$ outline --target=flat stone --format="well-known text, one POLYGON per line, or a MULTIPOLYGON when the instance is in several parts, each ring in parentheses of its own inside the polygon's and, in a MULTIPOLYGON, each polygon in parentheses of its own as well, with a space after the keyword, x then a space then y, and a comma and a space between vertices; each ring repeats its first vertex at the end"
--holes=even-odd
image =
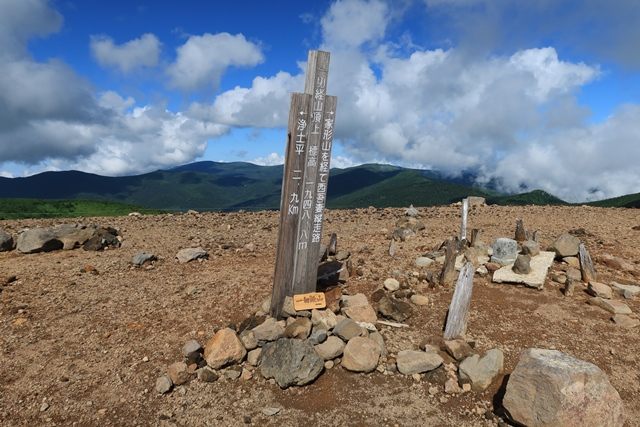
POLYGON ((319 310, 313 309, 311 313, 311 321, 313 326, 319 326, 326 330, 331 330, 336 326, 337 322, 336 314, 329 310, 319 310))
POLYGON ((252 366, 258 366, 258 365, 260 361, 262 352, 262 348, 256 348, 248 352, 247 357, 247 363, 248 363, 252 366))
POLYGON ((572 267, 571 267, 567 269, 565 273, 567 278, 570 279, 575 282, 580 282, 582 279, 582 274, 580 270, 576 268, 572 267))
POLYGON ((410 350, 399 351, 396 358, 397 369, 404 375, 411 375, 431 371, 442 365, 443 359, 436 353, 410 350))
POLYGON ((388 353, 387 351, 385 342, 383 337, 380 333, 376 331, 377 332, 372 332, 369 334, 369 338, 376 342, 379 346, 381 351, 381 356, 386 357, 388 353))
POLYGON ((447 340, 443 342, 444 347, 447 353, 451 355, 455 359, 459 361, 466 358, 472 354, 473 350, 470 346, 465 340, 461 339, 456 339, 452 340, 447 340))
POLYGON ((465 359, 460 363, 459 370, 459 374, 461 382, 470 382, 472 391, 481 392, 489 387, 497 375, 501 373, 503 369, 504 357, 503 352, 498 349, 489 350, 482 358, 476 354, 465 359))
POLYGON ((202 359, 203 348, 198 341, 194 340, 189 340, 183 345, 182 352, 185 359, 190 363, 196 363, 202 359))
POLYGON ((157 257, 153 254, 142 251, 141 252, 137 252, 132 258, 132 264, 136 266, 141 266, 148 262, 156 261, 157 257))
POLYGON ((194 248, 185 248, 180 250, 176 255, 177 260, 181 263, 187 263, 199 259, 203 259, 208 257, 208 252, 204 249, 200 247, 196 247, 194 248))
POLYGON ((517 256, 518 250, 518 245, 516 241, 512 239, 506 238, 499 238, 495 240, 492 246, 493 254, 492 252, 491 261, 499 264, 504 265, 512 264, 515 260, 517 256))
POLYGON ((435 262, 433 259, 426 257, 420 257, 416 258, 415 263, 416 267, 420 268, 424 268, 428 267, 435 262))
POLYGON ((286 327, 284 332, 284 336, 288 338, 307 339, 310 333, 312 328, 312 324, 310 319, 304 318, 298 318, 286 327))
POLYGON ((238 338, 235 332, 229 328, 225 328, 220 330, 206 343, 205 348, 204 357, 208 365, 214 369, 218 369, 230 363, 241 363, 246 354, 246 350, 242 343, 238 338))
POLYGON ((260 342, 261 341, 274 341, 283 336, 285 330, 283 321, 278 321, 272 317, 268 317, 263 323, 252 329, 256 339, 260 342))
POLYGON ((333 330, 333 334, 338 336, 344 340, 344 341, 348 341, 354 337, 363 335, 364 331, 354 320, 350 319, 344 319, 337 324, 333 330))
POLYGON ((415 294, 411 296, 410 301, 414 304, 420 306, 424 306, 429 304, 429 299, 428 297, 424 295, 415 294))
POLYGON ((266 379, 273 378, 281 388, 286 388, 293 385, 302 386, 310 383, 316 379, 321 373, 324 368, 324 361, 316 352, 312 346, 305 341, 294 339, 282 338, 274 342, 269 343, 263 348, 262 357, 260 368, 261 373, 266 379))
POLYGON ((615 300, 610 300, 604 299, 600 297, 593 297, 588 300, 589 304, 597 306, 613 314, 631 314, 632 312, 630 308, 625 304, 619 301, 615 300))
POLYGON ((600 297, 606 299, 611 299, 613 295, 613 291, 608 285, 598 282, 593 281, 588 284, 587 288, 587 292, 591 295, 595 297, 600 297))
POLYGON ((571 256, 573 257, 566 257, 562 258, 563 262, 564 262, 571 267, 578 269, 580 268, 580 262, 578 257, 571 256))
POLYGON ((579 249, 580 240, 579 238, 567 233, 566 233, 559 236, 554 242, 548 250, 555 252, 558 258, 570 257, 578 255, 579 249))
POLYGON ((626 328, 634 328, 640 326, 640 320, 636 319, 624 314, 615 314, 611 319, 615 324, 621 327, 626 328))
POLYGON ((348 307, 342 309, 343 314, 355 321, 360 322, 375 323, 377 319, 376 312, 370 304, 365 304, 367 305, 363 305, 348 307))
POLYGON ((384 282, 384 288, 392 292, 397 290, 400 288, 400 284, 398 280, 394 278, 387 278, 384 282))
POLYGON ((512 269, 513 265, 507 265, 494 272, 492 280, 496 283, 519 283, 531 287, 539 289, 543 287, 547 274, 548 270, 553 263, 555 255, 553 252, 542 251, 538 256, 532 257, 530 262, 531 272, 528 274, 518 274, 513 272, 512 269))
POLYGON ((341 364, 345 369, 356 372, 370 372, 376 369, 381 354, 379 345, 373 339, 362 337, 355 337, 349 340, 343 351, 343 355, 341 364))
POLYGON ((630 262, 619 257, 613 256, 609 254, 603 254, 598 257, 598 261, 603 264, 612 269, 620 271, 629 272, 635 272, 636 268, 634 264, 630 262))
POLYGON ((636 297, 640 292, 640 286, 620 284, 616 282, 612 282, 611 284, 613 291, 614 291, 626 299, 630 299, 636 297))
POLYGON ((341 299, 342 303, 342 308, 346 308, 365 305, 369 304, 367 297, 363 293, 359 293, 354 295, 343 295, 341 299))
POLYGON ((315 351, 317 352, 319 356, 325 360, 332 360, 342 355, 345 345, 344 341, 339 338, 335 336, 330 336, 324 343, 314 346, 315 351))
POLYGON ((555 350, 538 349, 532 348, 523 352, 517 365, 509 378, 503 401, 503 405, 511 419, 517 423, 533 427, 552 426, 575 427, 611 427, 624 425, 624 414, 623 403, 617 391, 612 387, 606 374, 595 365, 555 350))

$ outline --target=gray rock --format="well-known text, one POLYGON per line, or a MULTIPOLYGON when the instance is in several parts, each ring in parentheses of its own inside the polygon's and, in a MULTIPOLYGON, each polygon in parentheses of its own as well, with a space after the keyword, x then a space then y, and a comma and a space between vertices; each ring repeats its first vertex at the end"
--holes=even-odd
POLYGON ((400 228, 397 228, 393 231, 392 236, 393 240, 395 240, 403 242, 407 239, 411 237, 415 236, 415 232, 408 228, 398 227, 400 228))
POLYGON ((428 267, 435 262, 433 259, 426 257, 420 257, 416 258, 415 263, 416 267, 420 268, 424 268, 428 267))
POLYGON ((461 382, 470 382, 473 391, 480 392, 488 388, 497 375, 501 373, 503 369, 504 357, 503 352, 498 349, 491 349, 482 358, 476 354, 469 357, 460 363, 459 370, 459 374, 461 382))
POLYGON ((14 241, 12 235, 5 232, 6 231, 0 230, 0 252, 13 250, 14 246, 14 241))
POLYGON ((204 259, 208 257, 208 252, 204 249, 200 247, 194 248, 186 248, 182 249, 177 253, 176 257, 180 263, 185 263, 199 259, 204 259))
POLYGON ((356 372, 370 372, 376 369, 381 354, 379 345, 373 339, 362 337, 353 337, 346 345, 343 352, 342 365, 345 369, 356 372))
POLYGON ((554 251, 558 258, 568 257, 572 257, 578 255, 579 249, 580 240, 579 238, 567 233, 565 233, 558 237, 551 246, 549 250, 554 251))
POLYGON ((432 371, 442 365, 443 359, 437 353, 409 350, 399 351, 396 358, 397 369, 403 374, 408 375, 432 371))
POLYGON ((242 374, 242 368, 238 367, 230 367, 232 368, 225 369, 221 371, 222 374, 226 379, 231 380, 235 380, 239 378, 242 374))
POLYGON ((137 253, 132 257, 132 264, 137 266, 141 266, 145 264, 147 262, 151 262, 157 260, 157 257, 153 254, 142 251, 137 253))
POLYGON ((219 377, 215 371, 209 367, 207 366, 197 370, 197 379, 203 382, 209 382, 207 383, 218 381, 219 377))
POLYGON ((604 299, 600 297, 593 297, 588 300, 589 304, 597 306, 613 314, 631 314, 632 312, 630 308, 625 304, 621 302, 616 300, 604 299))
POLYGON ((325 341, 328 337, 326 329, 318 327, 313 327, 311 334, 309 335, 308 342, 312 345, 316 345, 321 343, 325 341))
POLYGON ((314 346, 314 349, 323 360, 332 360, 342 355, 344 350, 345 344, 341 339, 335 336, 330 336, 324 343, 314 346))
POLYGON ((203 348, 198 341, 194 340, 188 340, 184 345, 182 349, 183 357, 190 363, 198 363, 202 358, 203 348))
POLYGON ((350 319, 344 319, 338 323, 333 330, 333 334, 338 336, 344 340, 347 341, 354 337, 363 335, 364 331, 354 320, 350 319))
POLYGON ((474 196, 468 196, 467 198, 469 207, 480 206, 485 206, 486 204, 486 200, 484 197, 474 196))
POLYGON ((160 394, 164 394, 168 393, 171 389, 173 385, 173 384, 170 378, 166 375, 163 375, 157 379, 156 382, 155 387, 156 391, 160 394))
POLYGON ((616 282, 612 282, 611 285, 614 291, 625 298, 625 299, 629 299, 633 298, 639 294, 640 294, 640 286, 620 284, 616 282))
POLYGON ((258 341, 274 341, 283 336, 285 328, 282 321, 278 321, 272 317, 268 317, 263 323, 252 329, 255 337, 258 341))
POLYGON ((247 363, 248 363, 252 366, 257 366, 260 362, 262 352, 262 348, 256 348, 248 352, 247 357, 247 363))
POLYGON ((612 288, 607 285, 599 282, 591 281, 587 287, 587 292, 591 295, 596 297, 600 297, 606 299, 611 299, 613 295, 612 288))
POLYGON ((17 243, 16 247, 19 252, 26 254, 59 250, 63 248, 63 243, 50 228, 35 228, 24 231, 18 235, 17 243))
MULTIPOLYGON (((96 228, 91 237, 82 244, 82 248, 87 251, 100 251, 108 247, 118 247, 121 245, 121 241, 118 235, 118 231, 110 227, 102 228, 96 228)), ((62 238, 64 246, 68 248, 69 243, 75 244, 77 237, 66 236, 62 238)))
POLYGON ((240 340, 244 346, 247 351, 249 351, 254 349, 259 346, 258 345, 258 341, 255 336, 254 332, 250 330, 246 330, 242 332, 241 332, 239 336, 240 340))
POLYGON ((370 304, 365 304, 367 305, 362 305, 343 308, 342 311, 343 314, 357 322, 374 323, 377 321, 377 316, 375 311, 370 304))
POLYGON ((621 327, 626 328, 634 328, 640 326, 640 320, 631 317, 627 315, 621 314, 615 314, 611 319, 615 324, 621 327))
POLYGON ((403 322, 409 318, 412 314, 413 310, 410 304, 404 301, 401 301, 387 296, 383 296, 378 303, 378 312, 383 316, 390 319, 394 320, 398 322, 403 322))
POLYGON ((405 215, 411 217, 418 217, 419 215, 419 211, 411 204, 405 211, 405 215))
POLYGON ((623 403, 618 393, 611 385, 606 374, 596 366, 555 350, 533 349, 524 350, 514 371, 510 376, 503 401, 503 405, 511 419, 518 423, 532 427, 545 426, 588 427, 607 427, 622 426, 624 422, 623 403))
POLYGON ((311 345, 304 341, 293 339, 282 338, 274 342, 267 344, 263 349, 260 369, 263 376, 268 379, 273 378, 282 389, 294 385, 302 386, 315 380, 321 373, 324 367, 324 362, 311 345))
POLYGON ((443 343, 446 351, 455 359, 459 361, 466 358, 472 354, 473 350, 470 346, 465 340, 461 339, 456 339, 452 340, 448 340, 443 343))
POLYGON ((410 230, 415 233, 422 230, 426 228, 424 224, 415 217, 404 217, 396 222, 396 227, 410 230))
POLYGON ((518 246, 516 241, 512 239, 506 238, 499 238, 493 243, 492 248, 493 252, 491 257, 491 261, 503 265, 507 265, 513 263, 516 259, 518 251, 518 246))
POLYGON ((414 304, 420 306, 424 306, 429 304, 429 300, 428 296, 415 294, 410 297, 410 301, 414 304))
POLYGON ((531 265, 530 267, 531 258, 529 255, 519 254, 516 259, 512 268, 512 271, 517 274, 529 274, 531 271, 531 265))

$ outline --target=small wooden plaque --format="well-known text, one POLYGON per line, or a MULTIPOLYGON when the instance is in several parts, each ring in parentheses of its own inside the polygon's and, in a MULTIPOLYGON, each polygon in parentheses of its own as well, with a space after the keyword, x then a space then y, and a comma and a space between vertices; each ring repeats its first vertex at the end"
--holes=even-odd
POLYGON ((326 308, 325 294, 321 292, 316 292, 314 293, 310 293, 294 295, 293 298, 294 309, 297 311, 326 308))

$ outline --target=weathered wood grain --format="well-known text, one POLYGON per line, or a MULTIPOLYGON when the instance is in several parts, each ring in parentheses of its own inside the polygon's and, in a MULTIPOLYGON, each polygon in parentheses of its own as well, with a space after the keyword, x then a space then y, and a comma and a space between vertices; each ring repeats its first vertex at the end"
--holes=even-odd
POLYGON ((449 309, 443 339, 450 340, 463 337, 466 332, 469 309, 471 301, 473 286, 473 282, 474 268, 472 263, 467 262, 461 270, 457 281, 449 309))
POLYGON ((584 243, 580 243, 579 248, 579 257, 581 273, 582 281, 586 283, 597 280, 597 274, 594 268, 592 260, 588 251, 584 243))

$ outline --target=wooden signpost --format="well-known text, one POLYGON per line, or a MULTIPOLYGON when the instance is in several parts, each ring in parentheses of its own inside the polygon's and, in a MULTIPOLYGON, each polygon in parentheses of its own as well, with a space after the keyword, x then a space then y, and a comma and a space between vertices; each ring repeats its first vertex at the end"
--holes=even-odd
POLYGON ((467 225, 468 211, 469 203, 468 198, 464 198, 462 201, 461 224, 460 237, 460 241, 465 241, 467 238, 467 225))
POLYGON ((322 224, 328 183, 337 98, 326 94, 330 53, 321 51, 309 51, 305 84, 305 93, 296 93, 292 94, 289 116, 285 161, 280 210, 280 223, 270 315, 274 317, 280 317, 285 297, 315 292, 316 287, 318 263, 322 233, 322 224))

